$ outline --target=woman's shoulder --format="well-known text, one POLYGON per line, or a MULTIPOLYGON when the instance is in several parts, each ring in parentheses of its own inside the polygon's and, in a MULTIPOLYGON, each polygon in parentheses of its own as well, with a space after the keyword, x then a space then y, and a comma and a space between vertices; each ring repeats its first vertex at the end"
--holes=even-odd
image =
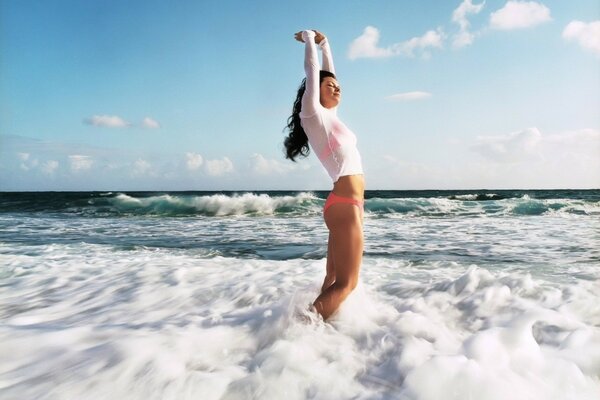
POLYGON ((315 110, 311 110, 308 112, 303 111, 305 110, 301 110, 299 114, 300 118, 304 120, 307 119, 312 119, 321 117, 326 109, 320 105, 318 105, 315 110))

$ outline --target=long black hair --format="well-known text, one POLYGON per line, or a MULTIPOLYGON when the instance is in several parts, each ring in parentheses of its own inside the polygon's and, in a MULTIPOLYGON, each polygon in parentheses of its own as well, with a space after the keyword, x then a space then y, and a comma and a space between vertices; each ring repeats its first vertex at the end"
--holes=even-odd
MULTIPOLYGON (((292 115, 288 118, 286 128, 289 132, 288 136, 284 139, 284 143, 286 158, 294 161, 299 155, 305 157, 311 152, 308 143, 308 138, 304 130, 301 125, 301 121, 300 117, 302 98, 306 89, 306 78, 304 78, 298 89, 297 95, 293 105, 293 110, 292 115)), ((320 84, 327 77, 336 78, 334 74, 328 71, 322 70, 320 72, 320 84)))

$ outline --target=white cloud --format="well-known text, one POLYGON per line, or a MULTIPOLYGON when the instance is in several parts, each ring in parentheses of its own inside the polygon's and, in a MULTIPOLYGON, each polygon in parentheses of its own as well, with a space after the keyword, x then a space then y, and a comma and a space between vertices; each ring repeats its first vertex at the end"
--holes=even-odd
POLYGON ((59 166, 59 162, 54 160, 47 160, 41 167, 42 172, 47 175, 53 175, 56 170, 57 170, 59 166))
POLYGON ((469 32, 469 28, 470 24, 467 18, 467 14, 478 14, 482 9, 485 3, 485 1, 479 4, 473 4, 471 0, 464 0, 454 11, 452 17, 452 21, 458 24, 460 28, 459 34, 454 35, 453 42, 453 47, 458 48, 466 46, 472 43, 475 36, 473 33, 469 32))
POLYGON ((600 155, 600 131, 592 129, 580 129, 582 130, 569 131, 558 134, 548 135, 545 140, 549 143, 572 147, 575 146, 588 149, 600 155))
POLYGON ((536 149, 541 140, 542 135, 537 128, 533 127, 524 130, 503 135, 495 136, 481 136, 477 138, 477 142, 472 149, 485 157, 498 162, 518 162, 536 155, 536 149))
POLYGON ((206 161, 205 166, 206 173, 211 176, 220 176, 229 173, 233 171, 233 164, 229 158, 225 157, 223 159, 209 160, 206 161))
POLYGON ((395 189, 402 187, 417 189, 443 188, 448 189, 465 188, 495 188, 597 188, 600 182, 600 129, 584 129, 546 134, 534 127, 517 132, 502 135, 473 138, 470 154, 464 150, 469 150, 461 140, 447 146, 450 157, 442 160, 423 160, 417 152, 401 154, 385 153, 378 158, 373 158, 369 167, 370 186, 387 189, 395 189))
POLYGON ((461 31, 453 36, 453 39, 452 44, 453 48, 459 48, 464 47, 473 43, 475 36, 474 34, 470 32, 465 30, 466 31, 461 31))
MULTIPOLYGON (((260 175, 283 174, 289 171, 296 169, 297 165, 290 162, 282 162, 278 160, 265 158, 263 155, 256 153, 251 156, 251 170, 255 173, 260 175)), ((304 167, 308 167, 306 163, 304 167)))
POLYGON ((132 170, 133 175, 143 175, 150 171, 151 167, 151 164, 147 161, 141 158, 136 160, 133 164, 133 172, 132 170))
POLYGON ((29 153, 23 152, 19 152, 18 151, 17 156, 21 162, 20 164, 20 168, 25 171, 27 171, 34 168, 38 165, 38 160, 36 159, 31 158, 31 154, 29 153))
POLYGON ((145 128, 153 129, 157 129, 160 128, 160 124, 155 120, 151 118, 147 117, 145 117, 142 122, 142 126, 145 128))
MULTIPOLYGON (((443 45, 443 34, 439 28, 437 31, 431 30, 427 32, 421 37, 414 37, 404 42, 393 45, 392 49, 393 53, 413 57, 415 50, 422 50, 424 51, 428 48, 441 48, 443 45)), ((426 58, 429 54, 425 52, 424 55, 426 58)))
POLYGON ((411 92, 408 92, 396 94, 386 97, 386 99, 393 101, 409 101, 425 99, 431 97, 431 93, 427 92, 419 91, 415 91, 411 92))
POLYGON ((87 124, 99 127, 117 128, 121 128, 130 126, 130 124, 118 116, 100 115, 95 115, 91 117, 84 120, 87 124))
POLYGON ((423 160, 417 152, 401 154, 385 153, 378 158, 373 158, 369 167, 370 186, 385 189, 396 189, 403 187, 414 189, 456 189, 549 188, 597 188, 600 182, 600 129, 583 129, 553 134, 544 134, 534 127, 516 133, 473 139, 471 149, 478 151, 470 154, 462 141, 447 144, 449 157, 442 160, 423 160))
POLYGON ((187 152, 189 153, 186 153, 186 165, 188 169, 189 170, 194 171, 198 169, 202 166, 203 162, 203 159, 201 155, 196 153, 191 152, 187 152))
POLYGON ((533 127, 524 130, 503 135, 495 136, 484 136, 478 137, 472 149, 487 158, 499 162, 508 162, 539 159, 541 157, 548 161, 562 157, 569 153, 580 159, 595 159, 600 163, 600 131, 593 129, 582 129, 543 136, 537 128, 533 127))
POLYGON ((600 185, 600 131, 592 129, 582 129, 545 136, 543 140, 543 146, 542 150, 546 160, 549 165, 548 169, 550 177, 553 169, 556 176, 562 175, 571 180, 583 180, 595 183, 593 187, 600 185))
POLYGON ((368 25, 364 30, 362 35, 352 41, 349 49, 348 56, 350 59, 363 58, 371 58, 388 57, 393 55, 392 50, 377 47, 380 35, 379 30, 376 28, 368 25))
POLYGON ((415 189, 428 189, 432 187, 444 187, 440 182, 447 182, 448 174, 448 167, 442 168, 411 160, 404 157, 400 157, 388 154, 383 154, 380 158, 384 161, 373 167, 373 176, 369 178, 370 185, 375 185, 375 187, 386 189, 396 189, 399 187, 409 187, 415 189))
POLYGON ((490 16, 490 25, 491 29, 508 30, 531 27, 546 22, 551 21, 550 10, 543 4, 532 1, 511 1, 506 2, 504 7, 494 12, 490 16))
POLYGON ((600 20, 587 23, 580 21, 571 21, 565 28, 562 33, 562 36, 565 40, 576 41, 581 47, 594 53, 600 56, 600 20))
POLYGON ((476 5, 472 3, 472 0, 464 0, 453 12, 452 21, 459 24, 461 30, 466 30, 470 25, 466 15, 470 14, 478 14, 482 9, 485 3, 485 1, 482 3, 476 5))
POLYGON ((368 25, 364 30, 362 34, 351 43, 348 53, 349 59, 366 58, 381 58, 393 56, 402 55, 410 57, 414 56, 415 51, 419 50, 423 51, 424 57, 427 57, 426 49, 430 48, 441 48, 443 43, 443 33, 438 29, 437 31, 431 30, 419 37, 415 37, 403 42, 394 44, 386 48, 378 47, 380 34, 378 29, 368 25))
POLYGON ((76 172, 90 169, 93 163, 92 157, 84 155, 70 155, 68 156, 70 163, 70 167, 72 171, 76 172))

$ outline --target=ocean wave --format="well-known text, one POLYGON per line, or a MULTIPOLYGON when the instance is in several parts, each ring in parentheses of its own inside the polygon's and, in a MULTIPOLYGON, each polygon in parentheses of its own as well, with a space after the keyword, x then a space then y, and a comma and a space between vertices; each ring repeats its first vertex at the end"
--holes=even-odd
POLYGON ((476 194, 471 194, 453 195, 448 198, 454 200, 475 201, 496 200, 507 198, 501 195, 493 193, 474 193, 476 194))
MULTIPOLYGON (((79 193, 63 193, 11 194, 0 199, 0 212, 21 212, 66 213, 92 217, 115 216, 163 216, 167 217, 190 216, 200 216, 213 217, 246 215, 251 216, 286 215, 305 216, 320 215, 328 192, 278 192, 256 193, 251 192, 231 193, 196 193, 192 192, 144 193, 83 192, 79 193)), ((366 194, 365 209, 366 215, 372 217, 429 217, 433 218, 483 216, 593 215, 600 215, 600 202, 597 197, 587 198, 538 198, 525 194, 507 197, 501 193, 469 193, 446 195, 434 191, 430 197, 411 197, 409 193, 399 193, 391 191, 373 191, 366 194)))
POLYGON ((366 205, 367 211, 377 215, 400 214, 411 216, 441 217, 452 216, 465 216, 484 215, 491 216, 495 215, 502 216, 512 215, 517 216, 534 216, 546 214, 561 214, 600 215, 600 202, 591 202, 582 200, 564 199, 533 199, 526 195, 521 198, 515 198, 496 200, 474 201, 476 195, 468 195, 464 199, 436 198, 423 198, 393 199, 375 198, 367 200, 366 205))
POLYGON ((526 195, 519 199, 514 199, 507 202, 507 213, 518 215, 532 215, 555 214, 568 214, 591 215, 596 215, 600 214, 600 202, 588 202, 580 200, 562 199, 533 199, 526 195))
POLYGON ((281 213, 298 213, 316 211, 315 207, 319 201, 313 194, 304 192, 293 196, 270 196, 266 194, 258 194, 248 193, 230 196, 222 194, 199 196, 177 196, 168 194, 148 197, 134 197, 121 193, 109 199, 110 204, 117 212, 129 214, 182 216, 189 215, 221 216, 240 215, 271 215, 281 213))

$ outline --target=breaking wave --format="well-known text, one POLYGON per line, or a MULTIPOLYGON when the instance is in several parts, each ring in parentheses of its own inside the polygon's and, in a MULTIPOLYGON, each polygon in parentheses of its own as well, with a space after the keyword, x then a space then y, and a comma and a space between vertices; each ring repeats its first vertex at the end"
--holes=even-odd
MULTIPOLYGON (((0 212, 18 212, 69 213, 94 217, 111 216, 163 216, 167 217, 190 216, 216 217, 241 215, 252 216, 277 215, 320 215, 326 196, 326 192, 206 193, 199 192, 143 193, 84 192, 80 193, 4 193, 0 201, 0 212)), ((569 198, 533 197, 527 194, 470 193, 442 195, 438 192, 417 192, 367 191, 365 206, 367 217, 417 217, 486 216, 532 216, 561 214, 600 215, 600 200, 598 196, 569 198)))

